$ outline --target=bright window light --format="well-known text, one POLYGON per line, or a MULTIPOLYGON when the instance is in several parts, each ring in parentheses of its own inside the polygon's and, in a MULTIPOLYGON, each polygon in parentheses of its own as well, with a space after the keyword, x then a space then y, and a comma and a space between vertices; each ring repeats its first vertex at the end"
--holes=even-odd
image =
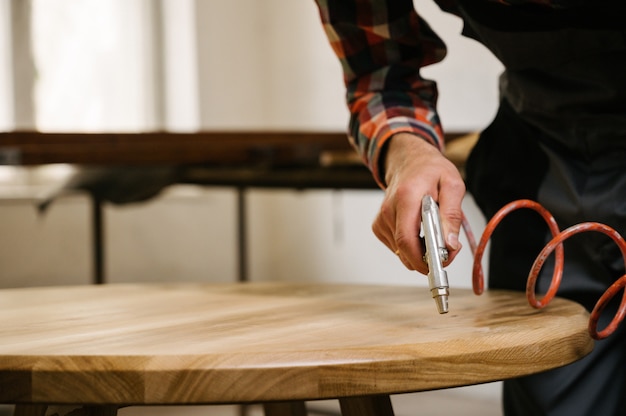
POLYGON ((35 94, 37 129, 49 131, 132 131, 146 129, 152 116, 148 98, 151 87, 150 37, 148 27, 150 13, 148 13, 150 0, 129 1, 125 0, 80 0, 32 0, 33 51, 37 75, 35 94))

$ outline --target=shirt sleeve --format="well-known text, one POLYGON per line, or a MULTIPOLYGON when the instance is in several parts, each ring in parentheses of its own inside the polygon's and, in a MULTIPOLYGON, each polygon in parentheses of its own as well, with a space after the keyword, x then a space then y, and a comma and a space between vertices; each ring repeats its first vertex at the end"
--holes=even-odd
POLYGON ((333 50, 339 59, 343 68, 347 104, 350 112, 349 137, 380 186, 385 188, 384 177, 381 167, 384 144, 392 135, 401 132, 411 132, 443 150, 443 134, 436 110, 437 91, 435 82, 421 78, 419 71, 421 67, 440 61, 444 58, 446 51, 444 43, 415 11, 412 0, 316 0, 319 8, 323 26, 333 50))

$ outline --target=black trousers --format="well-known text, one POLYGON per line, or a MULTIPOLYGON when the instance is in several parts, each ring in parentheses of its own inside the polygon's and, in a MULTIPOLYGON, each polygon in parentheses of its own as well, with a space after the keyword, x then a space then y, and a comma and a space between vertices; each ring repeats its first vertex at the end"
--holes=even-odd
MULTIPOLYGON (((525 198, 538 201, 554 215, 561 229, 580 222, 597 221, 613 227, 622 234, 626 234, 626 153, 623 149, 592 156, 574 152, 555 142, 531 125, 521 120, 504 100, 495 119, 483 133, 468 161, 467 172, 467 187, 487 219, 508 202, 525 198)), ((607 339, 596 343, 592 353, 579 362, 551 371, 504 382, 503 403, 505 416, 551 415, 556 416, 626 415, 626 327, 625 322, 619 331, 607 339)), ((609 285, 625 273, 624 261, 617 247, 609 237, 599 233, 590 232, 573 237, 564 244, 565 266, 562 284, 557 295, 581 303, 590 311, 609 285)), ((528 273, 536 256, 551 238, 547 226, 538 214, 530 210, 517 210, 502 222, 492 237, 489 262, 489 287, 524 291, 528 273)), ((549 285, 553 266, 548 262, 541 274, 537 291, 544 292, 549 285)), ((614 305, 605 311, 600 329, 613 317, 614 305)))

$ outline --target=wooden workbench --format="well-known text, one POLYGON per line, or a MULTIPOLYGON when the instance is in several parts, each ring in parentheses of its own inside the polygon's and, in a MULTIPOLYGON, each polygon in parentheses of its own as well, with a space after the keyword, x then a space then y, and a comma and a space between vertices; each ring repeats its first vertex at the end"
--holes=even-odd
POLYGON ((32 415, 42 414, 48 404, 95 405, 102 414, 114 414, 119 406, 140 405, 300 402, 321 399, 340 399, 344 415, 392 415, 387 395, 469 385, 532 374, 576 361, 591 351, 593 343, 587 332, 588 314, 580 304, 557 298, 544 310, 530 308, 523 292, 490 291, 479 297, 467 290, 453 290, 450 295, 450 313, 439 315, 426 287, 409 287, 291 283, 267 283, 219 284, 134 284, 0 290, 0 403, 18 403, 17 411, 32 415), (360 413, 366 407, 374 413, 360 413))

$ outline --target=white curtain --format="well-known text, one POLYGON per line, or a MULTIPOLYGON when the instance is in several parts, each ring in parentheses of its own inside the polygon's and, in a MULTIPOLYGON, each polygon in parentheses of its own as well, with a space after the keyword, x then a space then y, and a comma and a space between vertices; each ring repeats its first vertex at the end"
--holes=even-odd
POLYGON ((155 79, 153 21, 151 0, 82 0, 78 2, 71 0, 32 0, 31 15, 32 50, 37 76, 34 82, 35 123, 37 128, 46 131, 135 131, 157 126, 155 106, 155 79))
MULTIPOLYGON (((181 56, 181 51, 195 57, 195 47, 176 47, 166 36, 173 39, 185 37, 179 44, 192 39, 193 27, 172 31, 182 17, 193 24, 193 18, 189 11, 194 0, 176 0, 177 7, 173 9, 171 0, 41 0, 0 0, 0 92, 0 128, 4 130, 36 128, 45 131, 140 131, 166 128, 168 123, 166 97, 167 85, 165 48, 171 49, 179 67, 187 68, 188 72, 195 71, 195 59, 181 56)), ((197 124, 197 117, 190 117, 197 109, 190 110, 187 104, 183 121, 190 125, 197 124)), ((170 86, 177 94, 171 95, 181 101, 180 88, 170 86)), ((177 76, 191 82, 183 71, 177 68, 177 76)))
POLYGON ((22 1, 0 0, 0 126, 3 130, 33 126, 33 103, 31 99, 34 75, 34 70, 30 48, 31 39, 30 24, 30 1, 22 1))
POLYGON ((343 89, 339 65, 326 42, 313 0, 300 2, 277 0, 234 0, 227 2, 194 0, 0 0, 2 19, 9 23, 2 34, 4 64, 0 70, 0 85, 10 86, 0 105, 0 122, 13 120, 13 128, 36 128, 46 131, 114 131, 224 129, 344 130, 347 117, 343 102, 343 89))
POLYGON ((13 108, 12 100, 13 94, 10 81, 12 77, 10 53, 11 49, 10 30, 10 0, 0 0, 0 130, 7 130, 13 127, 13 121, 14 117, 12 108, 13 108))

